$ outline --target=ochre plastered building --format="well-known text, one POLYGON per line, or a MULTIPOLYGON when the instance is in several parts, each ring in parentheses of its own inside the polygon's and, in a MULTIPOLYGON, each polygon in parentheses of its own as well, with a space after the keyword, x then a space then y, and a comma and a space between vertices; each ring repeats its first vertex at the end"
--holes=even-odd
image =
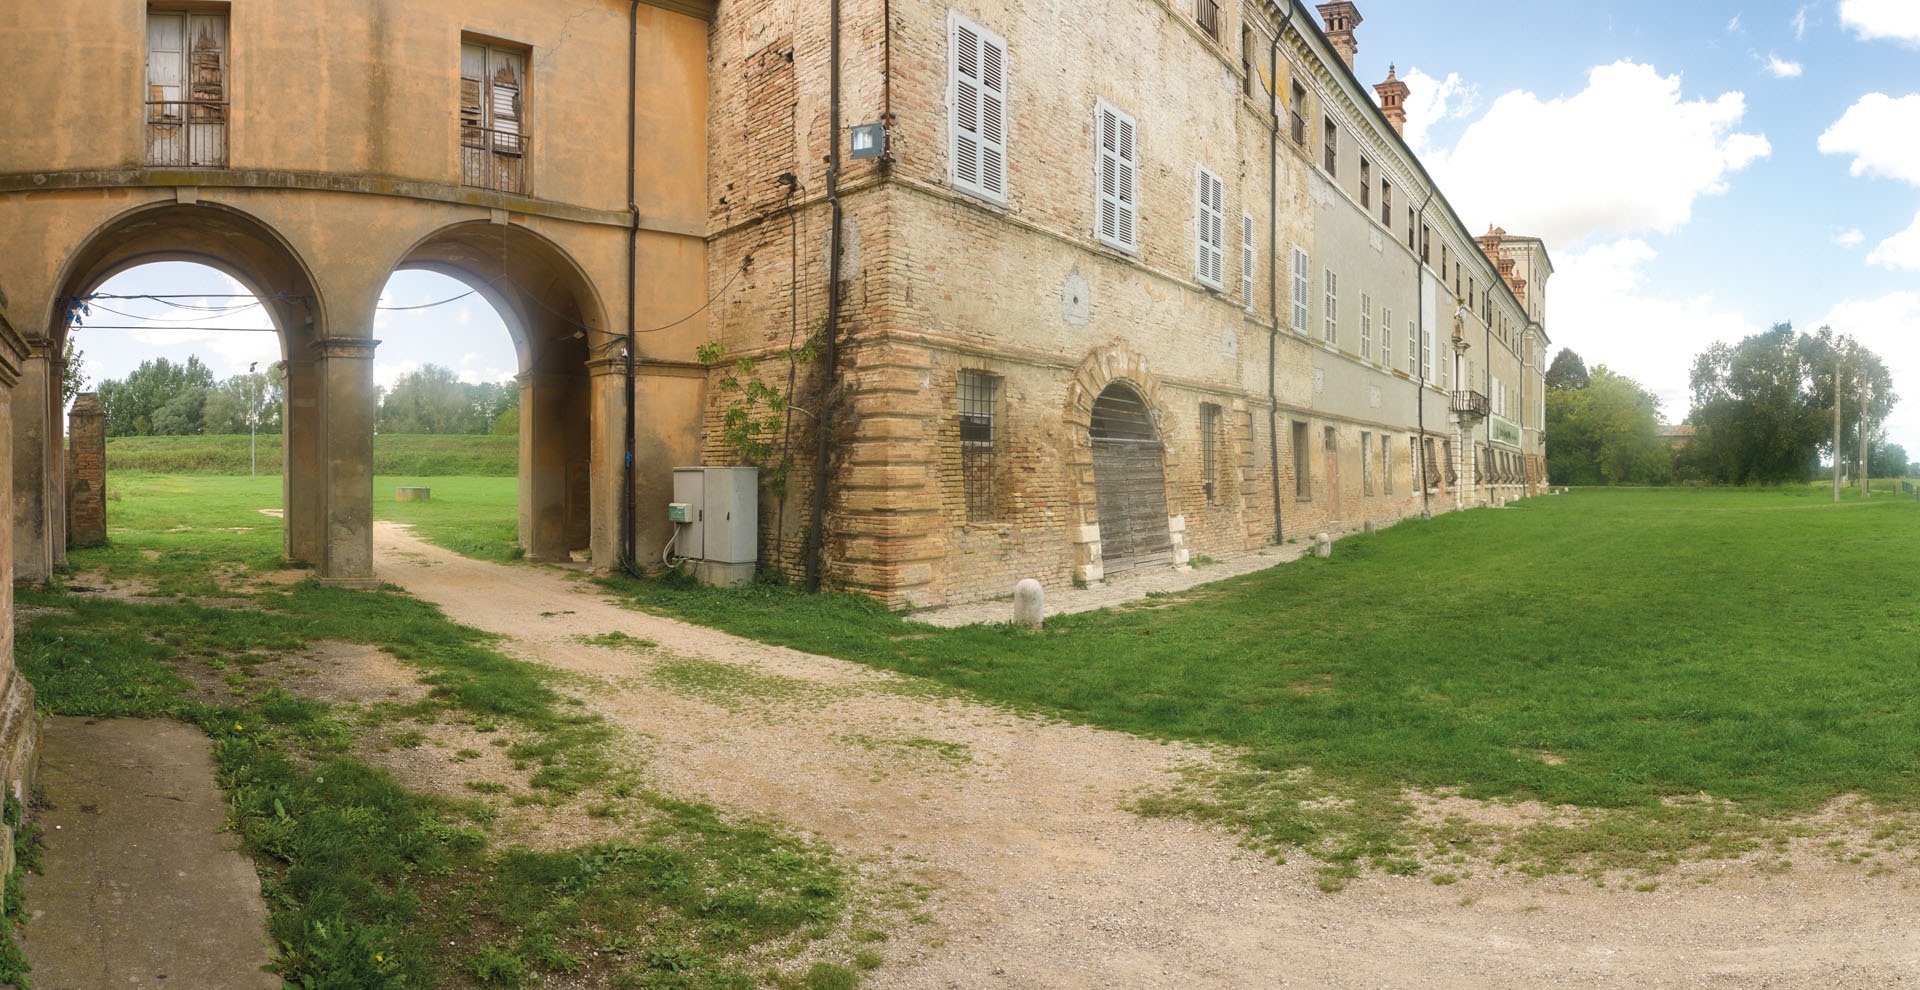
POLYGON ((0 49, 26 77, 66 80, 42 98, 0 105, 10 139, 0 150, 0 286, 25 346, 13 428, 15 577, 35 581, 65 563, 65 463, 58 381, 71 304, 121 269, 159 259, 199 260, 232 274, 263 299, 287 356, 285 547, 333 583, 370 583, 372 382, 377 296, 394 269, 431 267, 467 281, 501 310, 520 350, 522 399, 521 541, 535 558, 656 559, 673 532, 664 515, 673 465, 738 460, 720 428, 733 397, 695 351, 709 341, 792 394, 796 411, 773 440, 792 468, 762 493, 762 559, 775 570, 804 571, 817 480, 826 581, 911 607, 997 595, 1025 575, 1059 586, 1412 514, 1508 500, 1541 484, 1538 401, 1548 255, 1536 240, 1467 231, 1396 132, 1405 84, 1363 85, 1350 71, 1361 19, 1355 6, 1141 0, 1042 6, 1016 0, 670 0, 590 3, 566 11, 520 2, 310 4, 279 0, 144 5, 80 0, 1 14, 0 49), (883 125, 885 155, 851 159, 850 127, 883 125), (785 361, 795 346, 831 339, 835 360, 785 361), (624 499, 630 422, 634 486, 624 499))

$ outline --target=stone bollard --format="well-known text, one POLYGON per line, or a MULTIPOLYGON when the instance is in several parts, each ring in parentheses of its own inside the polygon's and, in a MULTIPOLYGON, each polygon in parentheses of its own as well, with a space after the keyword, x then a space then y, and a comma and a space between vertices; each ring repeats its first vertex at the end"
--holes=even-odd
POLYGON ((1332 541, 1330 534, 1323 532, 1315 535, 1313 552, 1315 557, 1326 558, 1331 557, 1332 541))
POLYGON ((1372 534, 1377 532, 1379 527, 1375 520, 1369 519, 1363 523, 1363 532, 1367 534, 1372 534))
POLYGON ((1044 612, 1044 591, 1042 585, 1036 579, 1028 578, 1018 582, 1014 591, 1014 614, 1013 621, 1016 626, 1032 629, 1042 628, 1044 612))

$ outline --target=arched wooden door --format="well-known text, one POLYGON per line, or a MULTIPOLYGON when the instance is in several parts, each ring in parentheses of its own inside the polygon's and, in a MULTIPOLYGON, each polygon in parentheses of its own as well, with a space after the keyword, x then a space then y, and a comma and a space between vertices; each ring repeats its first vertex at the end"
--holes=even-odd
POLYGON ((1102 392, 1092 407, 1091 434, 1097 510, 1099 517, 1103 572, 1108 575, 1172 562, 1172 541, 1166 504, 1163 448, 1146 404, 1135 389, 1116 381, 1102 392))

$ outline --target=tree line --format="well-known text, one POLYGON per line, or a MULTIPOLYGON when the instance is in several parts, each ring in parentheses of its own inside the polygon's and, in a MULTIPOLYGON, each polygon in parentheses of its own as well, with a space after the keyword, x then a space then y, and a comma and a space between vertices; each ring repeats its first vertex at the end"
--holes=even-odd
POLYGON ((1691 406, 1683 424, 1691 429, 1671 439, 1663 437, 1657 397, 1637 382, 1599 365, 1590 374, 1577 353, 1562 348, 1546 373, 1546 435, 1548 472, 1554 482, 1579 485, 1696 482, 1727 484, 1773 484, 1807 481, 1825 472, 1823 457, 1858 477, 1860 437, 1866 433, 1870 473, 1883 477, 1904 476, 1909 466, 1903 446, 1887 441, 1883 425, 1898 399, 1885 361, 1854 339, 1823 327, 1810 334, 1781 323, 1735 343, 1715 343, 1695 358, 1690 374, 1691 406), (1840 407, 1839 449, 1835 451, 1835 400, 1840 407))
MULTIPOLYGON (((123 379, 102 381, 96 389, 105 412, 104 430, 108 436, 198 435, 279 431, 285 370, 279 361, 264 371, 216 380, 211 370, 194 355, 181 364, 162 358, 146 361, 123 379)), ((452 370, 431 364, 399 377, 391 388, 377 391, 376 432, 391 434, 517 434, 519 390, 515 383, 462 383, 452 370)), ((66 390, 69 401, 82 387, 77 378, 66 390)))

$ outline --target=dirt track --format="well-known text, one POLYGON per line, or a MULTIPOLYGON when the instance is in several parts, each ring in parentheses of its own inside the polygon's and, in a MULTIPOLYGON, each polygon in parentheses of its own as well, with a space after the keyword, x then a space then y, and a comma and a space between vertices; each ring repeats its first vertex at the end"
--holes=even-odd
POLYGON ((1170 784, 1171 767, 1209 755, 1112 732, 1028 720, 854 664, 762 644, 614 606, 596 589, 552 568, 492 565, 455 556, 380 522, 375 535, 379 576, 443 607, 453 620, 511 637, 510 652, 584 677, 586 701, 620 727, 657 788, 781 820, 820 835, 872 876, 911 879, 933 887, 930 924, 899 926, 867 985, 879 987, 1920 987, 1920 932, 1911 923, 1920 902, 1911 865, 1876 877, 1805 848, 1788 875, 1770 876, 1738 862, 1676 872, 1651 892, 1596 888, 1588 881, 1477 877, 1446 887, 1421 879, 1368 875, 1337 895, 1317 892, 1308 862, 1275 867, 1219 831, 1120 810, 1133 793, 1170 784), (645 653, 586 645, 573 637, 617 631, 659 644, 645 653))

